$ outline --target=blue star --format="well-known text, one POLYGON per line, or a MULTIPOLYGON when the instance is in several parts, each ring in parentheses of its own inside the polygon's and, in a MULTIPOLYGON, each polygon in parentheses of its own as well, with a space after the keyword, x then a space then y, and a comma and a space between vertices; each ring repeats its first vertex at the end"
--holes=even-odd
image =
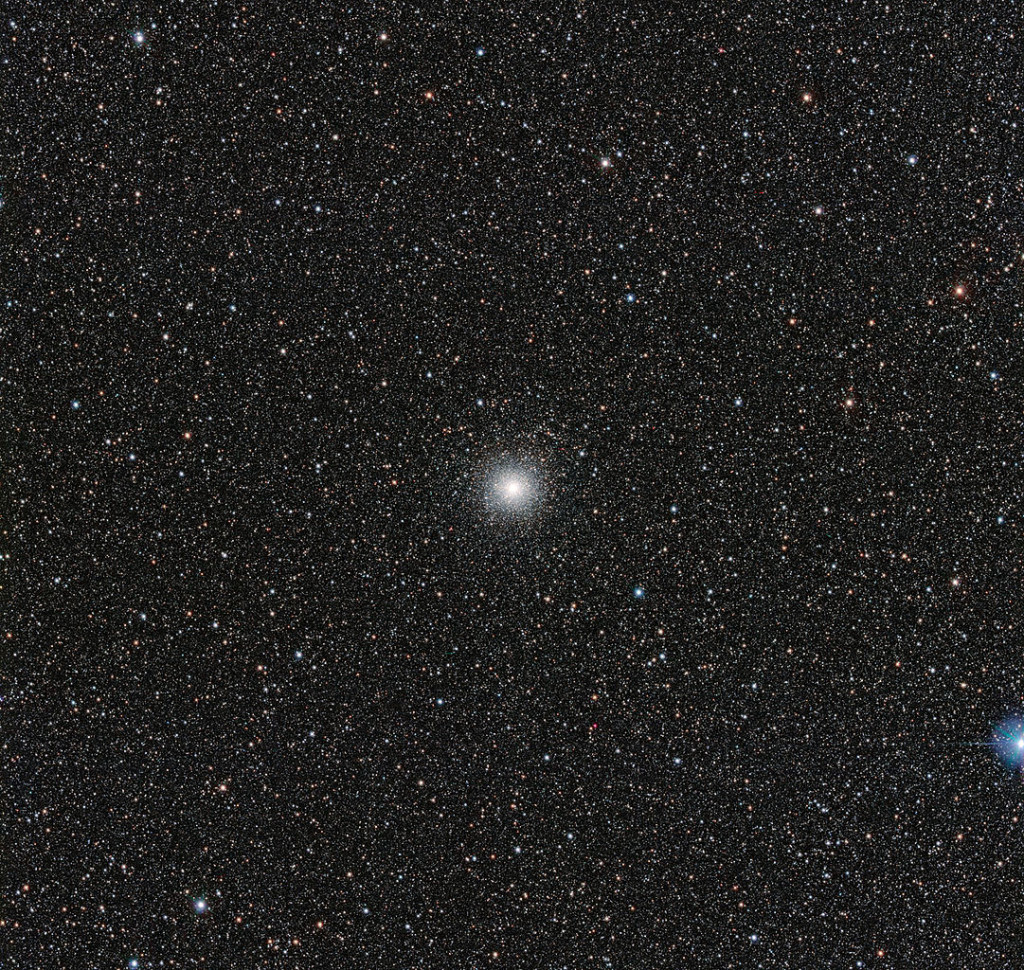
POLYGON ((1005 720, 996 730, 993 744, 1000 758, 1006 766, 1015 770, 1024 770, 1024 720, 1018 718, 1005 720))

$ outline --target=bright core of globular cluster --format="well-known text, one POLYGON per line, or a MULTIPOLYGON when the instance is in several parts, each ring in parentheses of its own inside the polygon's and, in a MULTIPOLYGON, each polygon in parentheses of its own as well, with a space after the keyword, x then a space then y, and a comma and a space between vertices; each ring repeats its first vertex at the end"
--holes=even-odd
POLYGON ((486 500, 489 507, 494 510, 510 514, 524 513, 538 503, 540 496, 539 485, 530 472, 524 469, 504 467, 493 472, 486 486, 486 500))
POLYGON ((499 486, 500 491, 503 497, 510 502, 514 502, 523 498, 525 491, 525 486, 521 479, 511 476, 502 480, 499 486))

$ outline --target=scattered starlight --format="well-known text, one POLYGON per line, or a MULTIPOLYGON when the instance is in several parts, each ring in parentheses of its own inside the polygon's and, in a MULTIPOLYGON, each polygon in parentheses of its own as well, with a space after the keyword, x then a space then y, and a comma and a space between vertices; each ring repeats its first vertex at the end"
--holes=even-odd
POLYGON ((111 17, 43 0, 5 18, 5 148, 0 190, 3 474, 0 478, 0 696, 4 887, 0 963, 14 967, 752 967, 1012 967, 1020 962, 1019 847, 1024 758, 1020 630, 1024 413, 1019 344, 1024 311, 1024 238, 1014 16, 950 3, 940 23, 884 4, 667 8, 355 5, 153 4, 111 17))

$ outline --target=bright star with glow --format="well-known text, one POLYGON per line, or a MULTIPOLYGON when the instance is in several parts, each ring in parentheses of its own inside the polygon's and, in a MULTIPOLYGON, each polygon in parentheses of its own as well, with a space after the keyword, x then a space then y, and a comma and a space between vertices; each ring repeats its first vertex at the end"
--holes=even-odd
POLYGON ((1019 771, 1024 771, 1024 719, 1018 718, 1014 718, 1004 721, 997 729, 994 736, 993 745, 1003 763, 1009 768, 1019 771))

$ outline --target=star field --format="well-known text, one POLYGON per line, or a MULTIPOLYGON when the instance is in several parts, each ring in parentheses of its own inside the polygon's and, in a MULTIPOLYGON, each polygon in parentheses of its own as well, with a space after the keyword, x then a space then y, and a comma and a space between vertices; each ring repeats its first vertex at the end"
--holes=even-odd
POLYGON ((1015 6, 862 3, 611 7, 591 4, 104 4, 85 8, 41 2, 0 19, 0 262, 0 966, 15 968, 804 968, 1012 968, 1022 966, 1024 388, 1024 96, 1015 6))

